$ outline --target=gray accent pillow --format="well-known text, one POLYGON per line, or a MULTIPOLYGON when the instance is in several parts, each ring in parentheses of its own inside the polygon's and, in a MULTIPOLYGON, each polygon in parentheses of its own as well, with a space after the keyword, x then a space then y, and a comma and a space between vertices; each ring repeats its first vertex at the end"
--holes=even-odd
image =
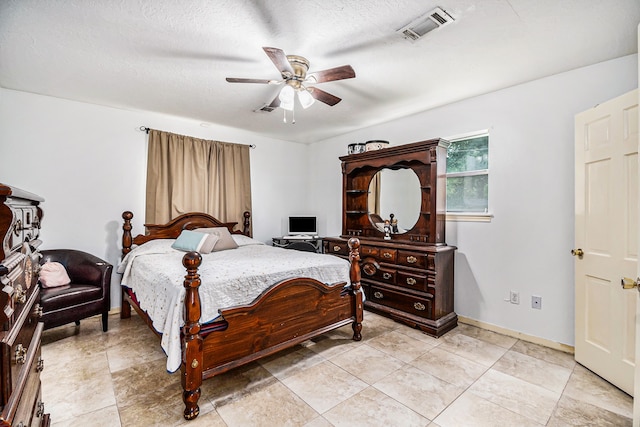
POLYGON ((238 248, 238 244, 234 241, 227 227, 214 227, 212 228, 200 228, 193 230, 198 232, 210 234, 218 236, 218 240, 215 244, 213 251, 214 252, 230 249, 238 248))

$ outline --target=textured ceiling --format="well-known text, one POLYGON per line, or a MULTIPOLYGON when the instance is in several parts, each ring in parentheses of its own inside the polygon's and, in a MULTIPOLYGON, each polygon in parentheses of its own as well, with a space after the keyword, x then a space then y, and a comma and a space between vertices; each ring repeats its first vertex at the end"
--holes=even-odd
POLYGON ((637 27, 640 20, 640 1, 636 0, 396 0, 260 0, 191 0, 1 0, 0 5, 0 87, 115 107, 158 112, 254 131, 274 138, 308 143, 506 87, 637 52, 637 27), (253 112, 275 97, 278 87, 267 85, 226 83, 225 77, 278 79, 281 75, 262 50, 263 46, 279 47, 289 54, 304 55, 310 62, 310 72, 350 64, 356 71, 356 79, 323 83, 318 87, 343 99, 333 107, 317 102, 307 110, 296 109, 296 124, 283 124, 283 110, 253 112), (415 43, 402 38, 395 31, 438 5, 454 17, 456 22, 431 32, 415 43))

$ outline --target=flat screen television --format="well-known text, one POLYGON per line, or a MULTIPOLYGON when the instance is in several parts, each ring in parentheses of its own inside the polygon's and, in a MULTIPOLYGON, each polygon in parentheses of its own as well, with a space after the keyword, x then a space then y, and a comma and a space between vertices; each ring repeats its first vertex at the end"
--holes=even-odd
POLYGON ((290 216, 288 219, 288 235, 302 235, 317 236, 317 221, 315 216, 290 216))

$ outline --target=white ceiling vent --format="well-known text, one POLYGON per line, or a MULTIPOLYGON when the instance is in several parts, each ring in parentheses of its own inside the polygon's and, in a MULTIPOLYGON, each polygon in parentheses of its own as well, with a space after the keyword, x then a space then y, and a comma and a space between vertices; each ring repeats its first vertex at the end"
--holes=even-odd
POLYGON ((436 8, 418 18, 399 30, 397 32, 404 37, 413 41, 422 37, 433 30, 455 21, 453 17, 440 7, 436 7, 436 8))

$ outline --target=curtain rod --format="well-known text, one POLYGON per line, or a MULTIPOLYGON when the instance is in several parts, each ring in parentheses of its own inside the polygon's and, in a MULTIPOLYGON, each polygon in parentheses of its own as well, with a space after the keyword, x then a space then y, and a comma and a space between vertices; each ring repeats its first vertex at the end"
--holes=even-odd
MULTIPOLYGON (((140 126, 139 130, 141 131, 145 131, 146 134, 149 134, 149 132, 151 129, 151 128, 144 126, 140 126)), ((257 147, 253 144, 248 144, 248 145, 251 149, 255 149, 257 147)))

